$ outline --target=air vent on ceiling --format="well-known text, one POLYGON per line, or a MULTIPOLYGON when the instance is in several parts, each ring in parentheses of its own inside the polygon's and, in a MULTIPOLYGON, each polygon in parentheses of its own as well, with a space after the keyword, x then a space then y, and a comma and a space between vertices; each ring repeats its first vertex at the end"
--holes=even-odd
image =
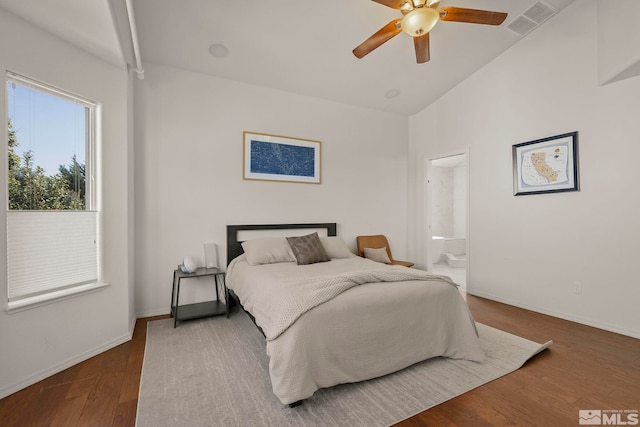
POLYGON ((520 36, 526 35, 545 21, 558 12, 556 9, 541 1, 538 1, 504 27, 520 36))

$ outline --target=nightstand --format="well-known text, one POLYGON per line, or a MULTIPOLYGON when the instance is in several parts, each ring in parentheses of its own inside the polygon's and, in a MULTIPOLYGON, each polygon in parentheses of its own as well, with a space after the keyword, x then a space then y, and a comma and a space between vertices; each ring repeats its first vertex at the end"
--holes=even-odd
POLYGON ((171 302, 171 314, 174 319, 174 329, 179 321, 201 318, 226 314, 227 319, 229 316, 229 294, 225 282, 225 272, 217 268, 206 268, 197 268, 195 272, 191 273, 185 273, 178 269, 174 270, 173 277, 173 284, 171 302), (182 305, 179 304, 179 299, 181 283, 182 279, 202 277, 213 276, 214 280, 216 299, 204 302, 182 305), (224 295, 224 301, 220 299, 222 292, 224 295))

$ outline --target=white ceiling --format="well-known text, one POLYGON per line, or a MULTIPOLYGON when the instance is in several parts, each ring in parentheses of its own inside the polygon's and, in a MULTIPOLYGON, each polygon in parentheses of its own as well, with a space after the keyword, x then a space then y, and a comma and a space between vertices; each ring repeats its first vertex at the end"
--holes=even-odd
POLYGON ((89 51, 111 63, 123 66, 124 62, 112 19, 108 0, 0 0, 0 7, 63 39, 68 41, 85 50, 89 51))
MULTIPOLYGON (((151 62, 314 97, 405 115, 417 113, 522 38, 504 27, 533 4, 536 0, 442 0, 440 7, 454 6, 506 12, 510 15, 500 27, 441 21, 431 32, 431 61, 417 65, 411 36, 401 33, 362 59, 357 59, 350 51, 391 20, 401 16, 398 11, 369 0, 132 0, 143 63, 151 62), (223 58, 216 58, 209 53, 209 46, 215 43, 225 44, 230 54, 223 58), (398 97, 388 99, 384 94, 392 90, 399 91, 398 97)), ((125 0, 0 0, 0 6, 54 34, 117 65, 125 64, 112 15, 113 4, 124 4, 125 0)), ((560 11, 575 0, 543 0, 560 11)))

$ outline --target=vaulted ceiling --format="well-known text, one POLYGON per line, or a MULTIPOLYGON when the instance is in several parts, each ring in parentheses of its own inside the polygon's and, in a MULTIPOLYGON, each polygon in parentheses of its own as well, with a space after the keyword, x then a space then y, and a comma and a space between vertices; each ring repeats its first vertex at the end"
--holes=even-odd
MULTIPOLYGON (((430 33, 431 60, 417 65, 411 36, 402 32, 360 60, 351 53, 354 48, 390 21, 402 16, 399 11, 370 0, 245 0, 240 2, 216 0, 129 0, 133 7, 143 65, 150 62, 328 100, 405 115, 417 113, 484 65, 527 36, 527 19, 535 16, 542 5, 560 11, 575 0, 442 0, 440 7, 458 7, 505 12, 509 15, 501 26, 440 21, 430 33), (512 31, 510 27, 526 35, 512 31)), ((130 61, 129 42, 113 19, 118 8, 126 10, 125 0, 32 0, 28 1, 0 0, 0 7, 120 67, 130 61)))

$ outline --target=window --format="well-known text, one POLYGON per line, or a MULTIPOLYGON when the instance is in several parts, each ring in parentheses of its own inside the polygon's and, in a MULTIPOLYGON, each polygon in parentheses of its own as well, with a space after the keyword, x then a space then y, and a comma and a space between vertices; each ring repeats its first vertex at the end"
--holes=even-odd
POLYGON ((99 275, 98 213, 96 203, 94 159, 95 145, 95 103, 39 82, 8 72, 7 77, 8 136, 7 199, 7 256, 8 310, 48 301, 97 287, 99 275))

